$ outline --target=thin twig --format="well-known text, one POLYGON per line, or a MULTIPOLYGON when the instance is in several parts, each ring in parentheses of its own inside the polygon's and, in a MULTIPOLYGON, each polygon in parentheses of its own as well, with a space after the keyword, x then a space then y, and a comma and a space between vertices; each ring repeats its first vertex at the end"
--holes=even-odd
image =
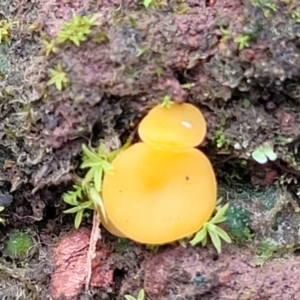
POLYGON ((90 237, 89 250, 88 248, 86 265, 87 273, 85 287, 86 292, 89 288, 92 272, 92 262, 93 260, 96 256, 96 246, 99 239, 101 239, 100 226, 100 217, 96 210, 94 211, 93 220, 93 225, 90 237))

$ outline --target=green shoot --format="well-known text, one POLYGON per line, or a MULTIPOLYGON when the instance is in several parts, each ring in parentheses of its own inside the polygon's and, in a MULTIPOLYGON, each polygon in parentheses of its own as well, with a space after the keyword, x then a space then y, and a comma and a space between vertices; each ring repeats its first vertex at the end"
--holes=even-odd
POLYGON ((143 4, 145 8, 151 8, 149 7, 156 8, 160 8, 158 7, 162 4, 158 1, 156 0, 143 0, 143 4))
POLYGON ((75 185, 74 186, 74 190, 64 194, 63 197, 63 201, 72 206, 74 206, 73 207, 64 211, 64 213, 70 214, 71 213, 76 213, 74 224, 74 228, 78 229, 81 223, 83 218, 84 213, 85 209, 94 210, 94 205, 93 201, 88 199, 89 200, 84 201, 82 200, 83 198, 87 199, 87 195, 85 190, 81 186, 75 185))
POLYGON ((13 25, 18 24, 19 24, 19 21, 8 22, 7 20, 1 20, 0 23, 0 45, 3 41, 6 42, 8 44, 10 44, 11 40, 10 38, 11 36, 11 29, 13 25))
POLYGON ((291 16, 293 20, 297 23, 300 23, 300 12, 296 11, 297 10, 292 10, 291 12, 291 16))
POLYGON ((58 49, 57 49, 55 41, 53 41, 43 40, 43 42, 45 46, 45 50, 46 56, 49 56, 51 52, 52 53, 57 53, 58 49))
POLYGON ((220 27, 220 32, 221 30, 222 36, 221 41, 224 42, 225 42, 229 39, 230 35, 230 30, 222 27, 220 27))
POLYGON ((145 298, 145 293, 144 289, 141 289, 138 294, 137 298, 134 297, 130 295, 125 295, 125 299, 128 300, 144 300, 145 298))
POLYGON ((64 85, 68 83, 69 79, 68 81, 67 75, 63 70, 61 65, 59 62, 56 69, 49 69, 51 76, 50 80, 48 81, 48 85, 52 85, 54 84, 59 91, 61 91, 64 85))
POLYGON ((157 67, 155 71, 155 72, 157 76, 157 78, 158 76, 160 79, 163 74, 163 69, 161 67, 157 67))
POLYGON ((234 42, 238 44, 239 51, 240 50, 244 50, 243 49, 250 46, 250 41, 251 39, 250 35, 243 35, 236 37, 234 40, 234 42))
POLYGON ((195 83, 185 83, 187 84, 183 84, 180 86, 184 89, 190 90, 191 88, 195 86, 195 83))
POLYGON ((102 188, 102 178, 104 173, 111 173, 113 170, 111 163, 110 163, 114 157, 116 153, 114 152, 108 153, 106 152, 104 144, 101 144, 97 152, 91 150, 84 145, 82 145, 83 155, 81 167, 82 169, 89 168, 89 169, 84 178, 85 184, 91 183, 95 188, 97 192, 100 192, 102 188))
POLYGON ((221 239, 222 239, 228 243, 231 243, 231 239, 229 236, 223 229, 216 225, 217 224, 225 221, 226 219, 225 214, 229 206, 228 202, 226 205, 221 208, 217 210, 217 212, 213 218, 207 222, 206 222, 202 228, 194 237, 190 242, 191 245, 194 246, 200 243, 204 246, 207 244, 208 234, 210 237, 212 242, 218 253, 221 253, 221 239))
POLYGON ((174 103, 169 96, 164 96, 162 99, 161 107, 170 108, 174 103))
POLYGON ((57 38, 57 43, 62 43, 66 41, 70 41, 76 45, 76 46, 80 46, 80 42, 86 41, 91 34, 91 28, 94 26, 99 25, 98 21, 97 23, 98 15, 96 14, 90 17, 85 16, 75 15, 72 18, 69 22, 64 22, 62 30, 58 33, 57 38))

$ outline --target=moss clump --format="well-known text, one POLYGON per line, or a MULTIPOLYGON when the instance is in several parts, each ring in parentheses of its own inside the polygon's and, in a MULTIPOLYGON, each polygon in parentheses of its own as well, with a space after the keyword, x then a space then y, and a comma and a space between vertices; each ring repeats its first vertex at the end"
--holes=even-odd
POLYGON ((230 205, 230 206, 226 213, 226 218, 227 218, 225 222, 228 227, 229 227, 229 231, 230 233, 237 242, 241 242, 246 241, 251 239, 251 235, 250 224, 251 220, 250 217, 250 213, 239 205, 230 205))
POLYGON ((128 239, 118 238, 114 243, 114 248, 117 253, 125 253, 128 249, 130 246, 130 241, 128 239))
POLYGON ((32 238, 29 234, 25 233, 15 233, 9 236, 9 238, 5 245, 5 253, 12 258, 20 259, 25 258, 30 255, 34 243, 32 238))

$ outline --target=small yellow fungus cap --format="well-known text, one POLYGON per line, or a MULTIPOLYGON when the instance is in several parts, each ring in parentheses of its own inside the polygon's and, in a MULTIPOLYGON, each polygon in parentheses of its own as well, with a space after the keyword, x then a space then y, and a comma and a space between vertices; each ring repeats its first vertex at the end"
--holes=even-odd
POLYGON ((154 148, 144 143, 137 143, 118 155, 112 163, 114 170, 113 174, 105 174, 102 193, 105 208, 108 217, 115 227, 127 237, 138 242, 146 244, 165 244, 188 236, 198 231, 210 217, 214 210, 216 202, 216 179, 210 162, 202 152, 193 148, 179 151, 172 151, 154 148))
POLYGON ((182 149, 196 147, 202 142, 206 134, 206 124, 203 114, 194 106, 188 103, 180 104, 174 103, 169 107, 158 105, 151 109, 147 116, 140 122, 138 130, 141 140, 149 145, 160 148, 177 149, 182 149))

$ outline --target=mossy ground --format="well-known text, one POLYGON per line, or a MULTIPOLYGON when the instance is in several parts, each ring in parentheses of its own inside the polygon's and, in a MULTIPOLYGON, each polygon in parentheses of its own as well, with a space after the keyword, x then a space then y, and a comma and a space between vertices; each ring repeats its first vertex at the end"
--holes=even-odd
MULTIPOLYGON (((0 3, 2 18, 20 23, 11 29, 10 44, 0 43, 0 204, 7 208, 0 216, 6 219, 7 225, 1 227, 1 242, 5 242, 12 232, 29 230, 36 238, 37 248, 35 255, 24 261, 15 262, 3 255, 0 262, 6 271, 1 274, 0 296, 6 296, 10 299, 43 299, 52 270, 47 254, 54 243, 74 226, 72 218, 61 213, 66 208, 61 196, 71 187, 74 173, 78 171, 82 143, 90 142, 97 147, 100 139, 114 148, 125 142, 145 113, 166 94, 176 102, 189 101, 202 109, 208 124, 208 136, 203 149, 213 162, 220 185, 220 196, 232 205, 225 226, 235 239, 236 247, 245 244, 255 253, 262 256, 258 263, 283 254, 292 256, 299 247, 299 186, 300 78, 300 18, 300 5, 295 1, 267 1, 236 0, 196 2, 192 0, 181 2, 172 0, 159 9, 145 9, 140 1, 70 1, 2 1, 0 3), (54 40, 64 21, 68 21, 74 13, 88 16, 99 12, 99 24, 93 28, 90 38, 78 47, 69 43, 59 44, 57 53, 46 55, 43 40, 54 40), (254 161, 251 156, 254 150, 266 141, 271 142, 278 157, 276 161, 261 165, 254 161), (66 72, 69 82, 62 91, 46 84, 49 79, 48 68, 55 68, 59 62, 66 72), (181 10, 187 4, 188 10, 181 10)), ((150 251, 131 243, 125 246, 104 233, 104 240, 115 249, 116 289, 106 297, 122 299, 122 294, 131 293, 142 286, 143 277, 142 264, 145 258, 152 255, 150 251)), ((95 290, 92 296, 84 295, 81 299, 104 298, 103 292, 95 290)), ((84 226, 90 226, 87 219, 84 226)))

